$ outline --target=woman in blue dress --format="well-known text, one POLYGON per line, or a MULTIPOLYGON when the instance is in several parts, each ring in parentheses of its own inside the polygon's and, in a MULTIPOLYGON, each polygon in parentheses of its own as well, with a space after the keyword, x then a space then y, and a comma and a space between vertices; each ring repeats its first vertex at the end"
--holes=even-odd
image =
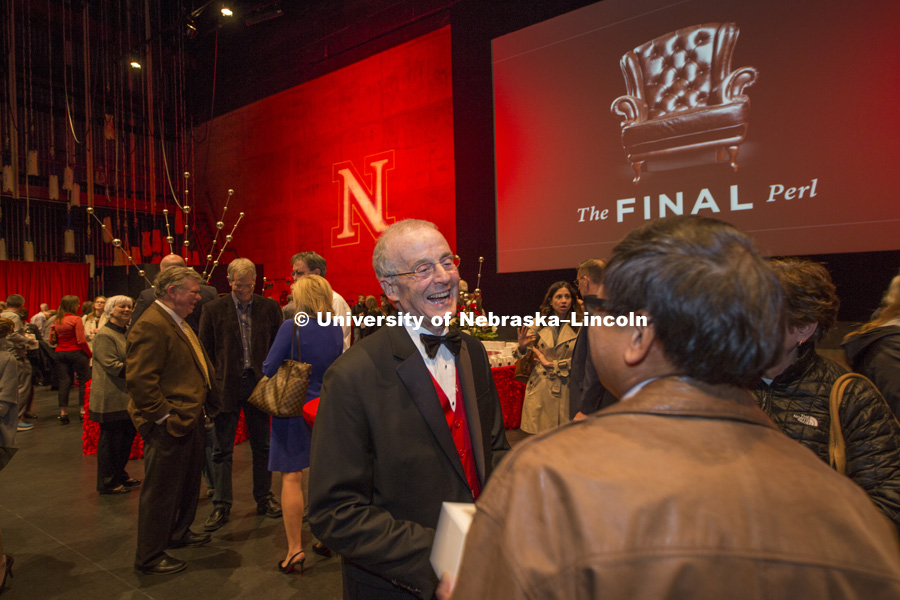
MULTIPOLYGON (((313 365, 305 401, 319 397, 324 372, 342 352, 343 333, 339 325, 320 326, 316 317, 317 313, 331 313, 333 292, 327 281, 318 275, 308 275, 297 279, 292 286, 293 303, 298 311, 309 315, 308 323, 299 328, 291 319, 282 324, 263 364, 263 373, 271 378, 286 359, 300 360, 313 365)), ((302 491, 302 469, 309 467, 310 455, 311 429, 302 417, 288 418, 272 417, 269 470, 282 473, 281 505, 288 544, 286 556, 277 566, 283 573, 290 573, 295 567, 302 571, 305 559, 301 539, 304 506, 302 491)), ((312 548, 320 554, 330 555, 326 547, 312 548)))

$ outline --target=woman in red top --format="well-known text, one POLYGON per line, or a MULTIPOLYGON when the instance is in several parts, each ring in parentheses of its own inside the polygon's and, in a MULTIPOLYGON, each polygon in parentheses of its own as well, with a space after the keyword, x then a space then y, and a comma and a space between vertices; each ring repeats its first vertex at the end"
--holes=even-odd
POLYGON ((56 365, 59 382, 58 401, 60 409, 59 421, 63 425, 69 424, 68 409, 69 393, 73 384, 73 375, 78 377, 78 395, 81 418, 84 418, 84 402, 86 382, 90 379, 90 363, 91 351, 87 343, 82 319, 76 315, 80 306, 79 297, 72 295, 62 297, 56 318, 51 330, 51 341, 56 340, 56 365))

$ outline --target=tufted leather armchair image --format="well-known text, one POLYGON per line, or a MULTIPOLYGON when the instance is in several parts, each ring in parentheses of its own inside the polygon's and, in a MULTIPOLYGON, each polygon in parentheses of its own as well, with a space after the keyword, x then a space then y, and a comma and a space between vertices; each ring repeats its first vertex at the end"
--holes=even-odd
POLYGON ((612 101, 611 111, 623 117, 621 124, 622 145, 633 168, 635 185, 640 180, 642 167, 647 158, 679 151, 716 147, 716 161, 723 162, 727 151, 731 168, 737 172, 737 154, 747 132, 750 101, 743 90, 755 82, 758 72, 752 66, 731 71, 732 56, 740 29, 733 23, 707 23, 678 30, 657 38, 628 52, 621 58, 620 64, 625 80, 627 94, 612 101))

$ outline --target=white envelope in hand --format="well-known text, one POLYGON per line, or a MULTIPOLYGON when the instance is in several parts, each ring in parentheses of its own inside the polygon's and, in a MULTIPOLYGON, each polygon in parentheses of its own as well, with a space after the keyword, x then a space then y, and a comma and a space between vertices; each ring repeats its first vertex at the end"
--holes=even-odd
POLYGON ((463 503, 443 502, 430 559, 432 566, 440 579, 445 572, 456 578, 461 561, 466 536, 476 510, 474 503, 463 503))

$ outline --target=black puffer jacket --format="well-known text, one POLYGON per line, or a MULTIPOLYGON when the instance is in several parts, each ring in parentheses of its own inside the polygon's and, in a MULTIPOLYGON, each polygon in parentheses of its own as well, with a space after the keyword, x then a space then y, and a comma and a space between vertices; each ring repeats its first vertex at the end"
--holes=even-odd
POLYGON ((890 406, 895 416, 900 417, 900 326, 890 325, 875 328, 852 338, 843 345, 847 356, 848 362, 855 371, 864 375, 873 381, 890 406))
MULTIPOLYGON (((900 426, 887 405, 879 396, 877 390, 867 383, 857 380, 847 387, 841 409, 841 424, 846 443, 847 475, 867 492, 873 501, 900 531, 900 426)), ((818 355, 810 343, 801 353, 799 358, 768 385, 761 381, 754 393, 759 405, 784 433, 808 447, 827 463, 829 459, 828 447, 830 426, 829 399, 833 384, 846 370, 837 364, 818 355)))

